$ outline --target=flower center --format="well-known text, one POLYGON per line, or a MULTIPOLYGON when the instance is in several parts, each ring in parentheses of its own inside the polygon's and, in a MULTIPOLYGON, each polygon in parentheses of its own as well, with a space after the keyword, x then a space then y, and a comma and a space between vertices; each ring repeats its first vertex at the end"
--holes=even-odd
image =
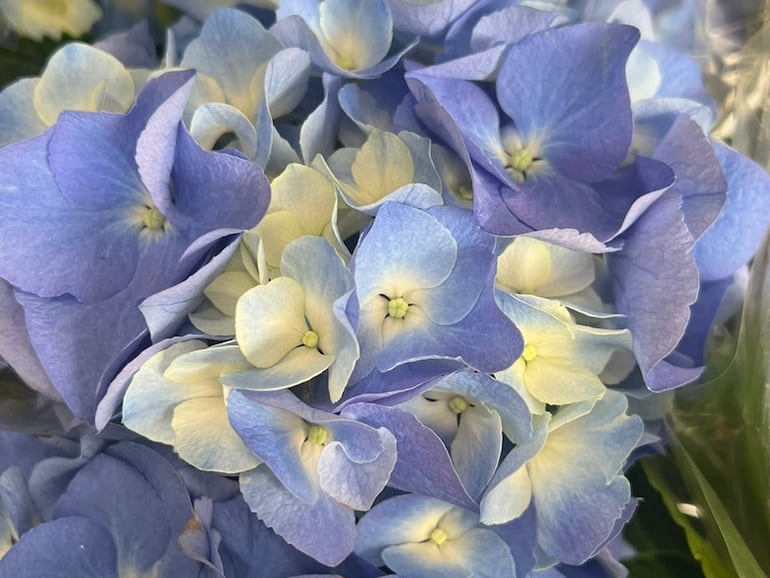
POLYGON ((440 545, 444 543, 448 538, 448 537, 445 531, 439 528, 435 528, 430 535, 430 540, 436 544, 436 545, 440 545))
POLYGON ((461 396, 455 396, 450 399, 449 404, 449 408, 456 414, 460 414, 464 412, 468 407, 468 402, 461 396))
POLYGON ((142 214, 142 221, 143 227, 155 231, 163 229, 165 224, 166 220, 162 213, 156 207, 146 207, 142 214))
POLYGON ((304 346, 311 348, 316 348, 318 344, 319 339, 318 334, 311 330, 307 330, 304 334, 301 341, 304 346))
POLYGON ((530 344, 526 344, 522 353, 522 357, 525 362, 529 362, 536 358, 537 352, 534 346, 530 344))
POLYGON ((388 306, 388 316, 393 317, 400 319, 404 318, 408 310, 409 304, 402 298, 400 297, 395 299, 390 299, 388 306))
POLYGON ((322 426, 316 424, 312 424, 308 429, 307 436, 307 442, 317 445, 322 446, 328 441, 330 436, 328 430, 322 426))
POLYGON ((529 170, 533 162, 533 156, 530 150, 526 148, 522 148, 513 153, 510 157, 509 166, 514 170, 518 172, 525 173, 529 170))

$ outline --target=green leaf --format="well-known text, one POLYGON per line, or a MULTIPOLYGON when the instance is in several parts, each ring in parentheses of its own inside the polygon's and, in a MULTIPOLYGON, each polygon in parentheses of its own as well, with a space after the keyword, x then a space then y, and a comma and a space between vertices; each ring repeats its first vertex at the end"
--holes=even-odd
POLYGON ((770 549, 766 546, 770 531, 770 502, 767 498, 770 487, 770 382, 768 368, 770 357, 770 247, 767 241, 760 254, 755 258, 733 355, 729 364, 724 368, 725 354, 733 349, 727 340, 709 356, 709 380, 700 386, 684 388, 677 392, 669 423, 675 442, 672 449, 688 494, 701 511, 703 530, 701 535, 713 548, 723 565, 731 567, 731 574, 742 578, 770 576, 770 549))
POLYGON ((762 571, 731 519, 719 498, 702 474, 686 453, 682 451, 683 458, 688 461, 693 475, 700 488, 709 512, 715 521, 738 576, 742 578, 768 578, 766 573, 762 571))
POLYGON ((681 527, 685 534, 686 540, 693 557, 700 563, 703 574, 706 578, 741 578, 734 570, 726 565, 714 545, 705 538, 705 533, 698 520, 684 514, 678 505, 690 503, 690 499, 686 494, 681 477, 671 460, 661 457, 643 459, 644 470, 650 483, 660 494, 672 519, 681 527))

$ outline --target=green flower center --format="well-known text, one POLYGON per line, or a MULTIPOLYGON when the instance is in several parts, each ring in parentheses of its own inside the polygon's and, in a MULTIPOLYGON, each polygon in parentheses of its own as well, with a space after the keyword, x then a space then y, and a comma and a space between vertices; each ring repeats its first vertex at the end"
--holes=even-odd
POLYGON ((311 348, 316 348, 318 344, 319 339, 318 334, 311 330, 307 330, 304 334, 301 341, 304 346, 311 348))
POLYGON ((329 431, 322 426, 316 424, 312 424, 308 429, 307 436, 307 442, 313 444, 322 446, 329 440, 330 436, 329 431))
POLYGON ((388 304, 388 316, 393 317, 400 319, 404 318, 408 310, 409 305, 404 299, 399 297, 395 299, 391 299, 388 304))
POLYGON ((525 345, 525 346, 521 356, 525 362, 529 362, 533 360, 537 357, 537 352, 534 346, 530 344, 525 345))
POLYGON ((142 214, 142 223, 145 228, 152 230, 163 230, 166 220, 162 213, 156 207, 146 207, 142 214))
POLYGON ((464 397, 460 396, 455 396, 450 399, 449 404, 449 408, 456 414, 460 414, 464 412, 468 407, 468 403, 464 397))
POLYGON ((513 170, 523 173, 527 172, 533 163, 533 155, 527 148, 523 148, 516 151, 510 156, 509 165, 513 170))
POLYGON ((448 537, 445 531, 439 528, 435 528, 430 535, 430 540, 436 544, 436 545, 440 545, 444 543, 448 538, 448 537))

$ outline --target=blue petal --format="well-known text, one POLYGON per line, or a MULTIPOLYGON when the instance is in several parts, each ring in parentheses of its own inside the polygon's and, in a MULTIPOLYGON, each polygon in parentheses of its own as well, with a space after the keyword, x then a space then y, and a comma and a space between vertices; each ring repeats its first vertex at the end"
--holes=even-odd
POLYGON ((215 501, 212 526, 222 535, 222 542, 219 548, 226 576, 247 576, 251 578, 272 578, 276 576, 289 576, 304 572, 321 571, 320 564, 296 550, 273 532, 249 510, 241 495, 226 501, 215 501))
POLYGON ((15 298, 13 288, 0 278, 0 333, 5 337, 0 342, 0 358, 4 359, 23 380, 30 387, 42 393, 47 397, 54 400, 61 400, 60 396, 52 384, 39 360, 30 340, 26 327, 24 313, 22 308, 15 298))
POLYGON ((624 158, 631 142, 632 122, 630 105, 625 76, 626 59, 639 37, 639 32, 630 26, 584 23, 577 25, 550 29, 531 36, 512 46, 505 58, 497 83, 498 99, 503 110, 514 120, 518 132, 526 144, 539 140, 541 144, 538 153, 565 177, 586 182, 597 180, 609 174, 624 158))
POLYGON ((264 523, 300 551, 329 566, 333 566, 340 563, 352 552, 355 541, 355 519, 354 512, 324 494, 320 494, 317 500, 308 503, 299 499, 287 490, 265 465, 240 476, 240 487, 246 501, 264 523))
POLYGON ((136 338, 141 339, 145 327, 140 311, 126 301, 123 292, 105 301, 89 305, 83 304, 70 297, 64 297, 48 300, 24 293, 17 293, 16 298, 23 305, 30 339, 44 369, 61 397, 76 416, 87 421, 92 421, 100 395, 99 384, 102 377, 111 378, 103 375, 113 361, 124 353, 124 349, 136 338), (74 341, 70 340, 67 347, 63 346, 62 335, 80 337, 74 341), (82 327, 88 327, 90 331, 84 335, 82 327), (52 319, 56 320, 55 333, 52 326, 52 319))
POLYGON ((766 208, 770 202, 770 179, 765 171, 752 160, 725 146, 716 144, 714 149, 727 179, 728 187, 726 200, 721 213, 713 224, 696 243, 693 253, 704 281, 712 281, 726 277, 733 273, 742 265, 748 262, 758 249, 766 232, 767 222, 766 208))
POLYGON ((302 461, 301 449, 306 437, 307 424, 299 417, 288 411, 260 403, 236 390, 230 393, 228 400, 228 413, 232 426, 248 446, 271 469, 270 477, 287 488, 287 492, 300 502, 310 504, 322 499, 321 489, 317 486, 311 471, 313 464, 306 464, 302 461))
POLYGON ((56 506, 55 516, 80 515, 112 530, 117 553, 117 566, 121 573, 146 571, 157 564, 161 574, 195 572, 199 568, 198 564, 186 558, 176 546, 176 537, 193 514, 186 490, 169 464, 153 451, 137 445, 127 445, 116 448, 117 457, 101 454, 92 459, 75 477, 56 506), (136 509, 135 504, 142 504, 142 508, 136 509), (115 501, 114 496, 120 496, 120 501, 115 501))
POLYGON ((308 115, 300 130, 299 142, 303 159, 307 165, 319 154, 326 156, 331 155, 335 150, 337 138, 337 128, 340 116, 340 109, 337 95, 342 85, 342 80, 325 72, 322 77, 324 89, 324 98, 320 105, 308 115))
POLYGON ((474 4, 475 0, 460 0, 449 2, 414 2, 407 0, 386 0, 392 14, 395 28, 404 31, 420 36, 433 37, 438 35, 446 29, 456 18, 474 4))
POLYGON ((26 533, 21 539, 0 561, 0 575, 4 578, 47 578, 57 576, 76 576, 84 578, 119 578, 116 562, 115 546, 107 530, 99 524, 82 517, 66 517, 40 525, 26 533))
POLYGON ((698 239, 715 220, 725 202, 727 185, 718 160, 709 142, 700 127, 686 115, 681 115, 675 121, 655 150, 653 158, 664 162, 674 170, 676 181, 674 188, 683 198, 682 208, 686 223, 694 239, 698 239))
POLYGON ((348 454, 346 445, 337 440, 337 431, 333 428, 329 428, 336 439, 325 447, 318 461, 318 471, 321 488, 334 499, 352 509, 362 511, 368 510, 385 486, 396 462, 396 440, 385 427, 378 430, 383 450, 376 459, 362 463, 355 463, 348 454))
POLYGON ((399 409, 369 404, 352 404, 345 409, 344 414, 374 427, 385 427, 395 436, 397 444, 398 459, 391 475, 389 485, 398 489, 440 499, 472 509, 476 509, 476 505, 463 487, 452 464, 446 449, 439 437, 410 414, 399 409))
POLYGON ((634 337, 633 350, 648 387, 655 392, 682 385, 671 371, 659 376, 654 373, 655 368, 667 355, 673 351, 683 335, 690 316, 690 306, 696 301, 700 284, 697 267, 690 253, 694 241, 685 224, 681 208, 681 199, 676 193, 667 192, 648 209, 624 236, 624 246, 622 251, 608 256, 608 266, 613 282, 618 312, 627 316, 628 326, 634 337))
POLYGON ((4 217, 0 226, 0 249, 4 256, 0 268, 0 275, 17 287, 44 296, 56 296, 68 292, 85 301, 97 301, 110 297, 129 283, 137 266, 138 236, 123 222, 123 213, 141 186, 133 169, 120 158, 126 153, 116 150, 107 137, 103 140, 92 130, 99 127, 95 117, 65 113, 54 136, 49 132, 34 139, 0 149, 0 203, 4 217), (68 189, 60 190, 48 166, 49 146, 53 149, 51 159, 54 164, 70 159, 76 164, 67 169, 67 178, 78 182, 70 184, 96 195, 93 204, 77 195, 67 198, 68 189), (56 155, 55 138, 67 140, 62 146, 71 152, 56 155), (81 164, 86 156, 90 163, 87 168, 81 164), (136 187, 124 186, 127 181, 136 187), (111 159, 104 157, 105 150, 111 159))

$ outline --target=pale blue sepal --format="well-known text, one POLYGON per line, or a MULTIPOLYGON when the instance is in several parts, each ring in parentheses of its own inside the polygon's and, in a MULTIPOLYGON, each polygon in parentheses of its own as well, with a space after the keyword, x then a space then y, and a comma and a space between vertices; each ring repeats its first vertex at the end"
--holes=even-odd
POLYGON ((259 398, 246 397, 242 392, 235 390, 230 393, 228 400, 228 412, 232 425, 253 452, 264 461, 278 482, 302 503, 309 504, 316 502, 322 492, 316 481, 312 465, 303 461, 301 452, 307 433, 308 426, 302 418, 287 410, 259 403, 259 398))
POLYGON ((447 2, 443 1, 433 2, 402 0, 385 0, 392 14, 395 28, 404 31, 421 36, 434 37, 440 34, 465 11, 471 7, 475 0, 463 0, 447 2))
POLYGON ((450 326, 463 320, 477 304, 481 292, 487 288, 485 281, 488 276, 494 257, 495 239, 477 226, 469 211, 452 207, 436 207, 428 211, 437 221, 449 229, 458 243, 457 260, 452 274, 440 285, 429 290, 418 289, 410 293, 410 298, 420 305, 433 323, 442 326, 450 326))
POLYGON ((632 149, 643 156, 651 156, 658 141, 664 136, 666 127, 670 125, 671 120, 678 114, 684 114, 700 126, 704 133, 708 134, 715 121, 714 112, 708 107, 702 104, 688 99, 670 97, 672 98, 656 98, 639 101, 632 103, 632 110, 635 127, 632 144, 632 149))
POLYGON ((345 313, 345 306, 353 290, 336 299, 333 306, 333 312, 338 333, 337 334, 338 349, 335 355, 335 362, 330 366, 328 378, 330 402, 336 403, 340 400, 349 381, 360 355, 359 346, 355 331, 345 313))
POLYGON ((531 416, 526 405, 518 394, 508 386, 503 384, 484 374, 465 371, 453 374, 439 382, 433 387, 440 391, 450 391, 466 395, 498 413, 501 417, 503 430, 510 440, 518 445, 531 438, 533 431, 531 416))
POLYGON ((442 186, 442 182, 431 156, 432 141, 428 138, 423 137, 411 131, 400 131, 397 135, 410 151, 414 167, 414 183, 423 183, 437 190, 441 190, 442 186))
POLYGON ((232 133, 235 137, 234 141, 227 143, 228 148, 235 148, 243 152, 249 159, 254 160, 257 155, 257 131, 253 124, 243 113, 233 106, 222 103, 208 103, 197 108, 194 113, 190 122, 190 135, 206 150, 213 150, 218 141, 225 135, 232 133))
MULTIPOLYGON (((322 489, 338 502, 354 510, 365 511, 369 509, 376 498, 384 488, 384 484, 388 480, 396 462, 396 439, 386 428, 377 429, 384 453, 369 462, 354 462, 356 467, 351 467, 354 456, 349 455, 345 445, 335 441, 329 443, 318 459, 319 482, 322 489)), ((335 438, 335 428, 331 423, 329 429, 335 438)))
POLYGON ((512 5, 481 17, 473 28, 470 37, 470 50, 475 53, 499 45, 509 46, 522 40, 528 36, 548 29, 566 24, 570 21, 565 15, 555 11, 551 12, 535 9, 525 6, 512 5))
POLYGON ((576 417, 567 414, 563 417, 557 412, 549 427, 548 439, 542 452, 527 465, 538 516, 538 542, 546 552, 569 564, 580 564, 594 554, 613 535, 617 519, 623 516, 630 498, 630 485, 620 472, 627 458, 642 436, 644 426, 638 416, 626 416, 627 403, 624 395, 609 390, 588 413, 576 412, 576 417))
POLYGON ((187 318, 188 314, 192 312, 202 300, 203 290, 219 275, 233 255, 237 252, 240 247, 239 239, 235 238, 206 264, 183 281, 159 292, 145 299, 139 304, 139 308, 143 315, 152 339, 155 343, 172 335, 187 318))
POLYGON ((336 53, 343 60, 355 59, 356 63, 352 69, 365 69, 375 65, 384 59, 390 50, 393 34, 393 23, 391 14, 384 0, 325 0, 319 5, 318 36, 326 46, 326 52, 336 53))
POLYGON ((489 484, 487 489, 480 502, 480 521, 485 524, 503 524, 522 516, 529 506, 531 501, 532 492, 530 479, 524 465, 541 451, 546 441, 550 416, 547 412, 544 416, 535 416, 533 435, 529 440, 516 446, 503 460, 489 484))
POLYGON ((696 243, 693 252, 700 271, 702 281, 711 281, 724 278, 735 272, 741 265, 745 264, 758 249, 765 234, 767 222, 766 209, 770 203, 770 180, 766 171, 752 160, 724 145, 713 143, 713 147, 728 182, 727 196, 722 212, 696 243))
POLYGON ((18 80, 4 89, 0 94, 0 142, 0 146, 37 135, 43 132, 48 127, 40 118, 33 104, 34 91, 38 80, 33 78, 26 78, 18 80))
POLYGON ((491 530, 478 527, 478 516, 472 512, 431 498, 414 495, 404 495, 382 502, 365 515, 359 523, 359 537, 356 544, 356 551, 373 563, 384 564, 403 575, 415 578, 433 578, 437 577, 466 578, 471 575, 483 578, 509 578, 516 575, 514 561, 510 550, 502 538, 491 530))
POLYGON ((310 56, 306 51, 296 48, 286 48, 275 54, 268 63, 264 81, 264 93, 267 100, 272 118, 279 118, 289 113, 300 103, 306 92, 310 73, 310 56))
POLYGON ((445 542, 444 547, 437 547, 431 543, 405 544, 390 546, 383 551, 383 560, 391 567, 413 578, 464 578, 475 575, 479 578, 509 578, 515 574, 514 561, 509 548, 501 538, 492 531, 484 528, 477 528, 464 533, 456 539, 445 542))
POLYGON ((33 389, 43 394, 49 399, 61 401, 61 396, 55 388, 37 356, 29 337, 26 327, 23 308, 14 297, 13 287, 3 279, 0 279, 0 331, 4 337, 0 342, 0 358, 13 367, 15 372, 33 389))
POLYGON ((608 268, 616 293, 616 305, 619 312, 627 316, 627 326, 634 337, 633 350, 648 387, 653 391, 661 391, 682 385, 688 377, 663 365, 665 359, 675 348, 684 334, 690 315, 690 306, 696 301, 700 285, 696 263, 691 254, 693 240, 683 220, 680 196, 669 190, 655 202, 639 219, 624 237, 624 249, 608 258, 608 268))
POLYGON ((246 395, 235 391, 231 395, 230 411, 231 421, 247 443, 263 458, 273 473, 299 501, 310 503, 331 499, 342 508, 368 508, 385 486, 396 458, 395 439, 385 428, 376 429, 365 424, 311 408, 288 392, 272 395, 246 395), (311 430, 313 426, 320 427, 324 437, 320 443, 311 430), (289 443, 276 444, 275 439, 286 438, 289 443))
POLYGON ((466 372, 454 373, 440 381, 431 389, 403 404, 402 408, 413 413, 427 426, 440 436, 449 447, 453 464, 465 488, 474 499, 479 499, 498 466, 502 447, 503 431, 503 418, 506 423, 506 435, 520 443, 531 436, 531 419, 529 411, 525 403, 510 386, 497 382, 485 374, 466 372), (461 404, 459 414, 452 406, 452 402, 461 404))
POLYGON ((340 115, 340 108, 337 96, 343 84, 343 80, 327 73, 323 73, 322 80, 324 91, 324 98, 320 105, 307 116, 300 129, 299 144, 304 162, 309 165, 318 154, 326 156, 330 155, 335 151, 337 136, 337 131, 340 115))
POLYGON ((431 216, 420 210, 402 205, 389 203, 382 206, 375 224, 359 244, 358 254, 366 253, 367 257, 355 258, 354 273, 358 295, 364 296, 377 295, 390 289, 403 287, 402 291, 408 289, 437 287, 449 277, 456 263, 458 246, 450 231, 431 216), (392 226, 377 226, 378 222, 387 223, 392 226), (403 247, 410 247, 410 251, 404 251, 403 247), (430 239, 430 243, 425 243, 425 239, 430 239))
POLYGON ((421 542, 429 538, 430 533, 440 519, 454 507, 450 502, 414 494, 395 497, 382 502, 365 515, 359 523, 359 529, 356 541, 355 552, 373 564, 380 566, 386 564, 381 556, 384 549, 394 544, 421 542))
POLYGON ((170 187, 172 179, 171 171, 177 159, 178 131, 185 129, 179 127, 183 111, 192 89, 195 77, 190 72, 186 81, 167 98, 150 116, 136 143, 136 152, 134 157, 140 178, 150 194, 155 205, 166 217, 174 216, 174 203, 171 198, 170 187))
POLYGON ((381 108, 372 93, 363 89, 354 83, 348 83, 339 90, 339 103, 341 108, 345 113, 355 124, 358 128, 367 133, 376 128, 383 131, 395 132, 391 116, 388 111, 381 108))
POLYGON ((354 512, 321 493, 317 500, 309 503, 300 500, 286 489, 265 464, 256 469, 241 475, 239 481, 242 494, 249 506, 265 524, 290 544, 302 552, 329 566, 334 566, 340 563, 352 552, 355 542, 356 530, 354 512))
POLYGON ((488 483, 492 477, 500 459, 503 439, 501 420, 498 414, 482 405, 466 409, 461 418, 457 434, 450 447, 451 457, 459 478, 468 492, 475 500, 479 500, 488 483))

